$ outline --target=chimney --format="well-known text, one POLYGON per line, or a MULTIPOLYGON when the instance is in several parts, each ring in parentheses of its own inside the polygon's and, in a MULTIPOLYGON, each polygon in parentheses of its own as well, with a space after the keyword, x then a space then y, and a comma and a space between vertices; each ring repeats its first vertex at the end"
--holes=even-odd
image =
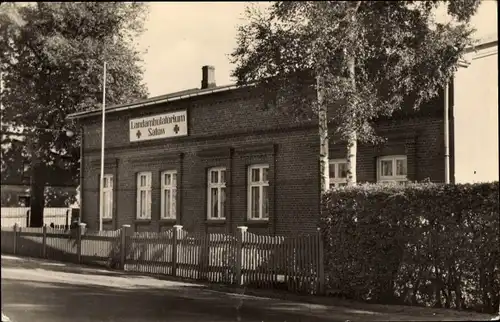
POLYGON ((201 89, 213 88, 216 87, 215 78, 215 68, 212 66, 208 66, 208 65, 202 67, 202 74, 201 89))

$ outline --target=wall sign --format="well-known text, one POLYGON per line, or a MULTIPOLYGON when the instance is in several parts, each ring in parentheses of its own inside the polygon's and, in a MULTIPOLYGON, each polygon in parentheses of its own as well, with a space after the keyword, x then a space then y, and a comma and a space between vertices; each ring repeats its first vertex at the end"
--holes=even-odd
POLYGON ((130 142, 144 141, 147 140, 160 139, 187 135, 187 111, 185 110, 163 114, 140 118, 131 119, 129 130, 130 142))

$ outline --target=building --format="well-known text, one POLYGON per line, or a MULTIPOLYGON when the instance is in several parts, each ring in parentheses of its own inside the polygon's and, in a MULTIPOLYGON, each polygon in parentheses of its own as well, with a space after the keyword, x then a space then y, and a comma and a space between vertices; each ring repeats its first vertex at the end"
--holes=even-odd
MULTIPOLYGON (((20 135, 10 135, 2 134, 2 138, 7 140, 2 140, 1 185, 1 207, 30 207, 30 181, 31 177, 30 166, 30 160, 24 156, 26 141, 24 136, 20 135)), ((48 175, 49 180, 46 187, 46 207, 68 207, 68 201, 75 197, 77 185, 71 172, 66 165, 64 161, 62 161, 53 168, 53 173, 48 175)))
MULTIPOLYGON (((103 229, 117 229, 124 224, 130 224, 134 231, 161 231, 180 223, 187 231, 234 232, 239 225, 249 226, 249 231, 272 234, 315 231, 319 209, 319 141, 317 125, 313 122, 297 123, 287 114, 273 110, 260 110, 265 101, 251 87, 215 86, 214 67, 204 66, 201 88, 151 98, 133 103, 110 107, 106 111, 104 214, 103 229)), ((418 112, 402 113, 389 120, 380 120, 377 131, 389 140, 381 146, 358 145, 357 168, 358 182, 390 181, 395 182, 430 180, 440 182, 457 180, 455 169, 463 169, 455 154, 463 144, 458 133, 459 122, 444 115, 461 115, 456 108, 469 108, 455 103, 458 98, 451 85, 448 97, 454 97, 455 108, 444 103, 454 101, 441 95, 421 108, 418 112), (450 134, 445 141, 445 123, 450 134)), ((79 120, 83 132, 82 203, 82 220, 93 230, 99 225, 99 186, 101 142, 100 110, 72 114, 70 118, 79 120)), ((342 185, 345 181, 345 145, 330 145, 331 185, 342 185)))
POLYGON ((496 36, 483 39, 472 49, 466 54, 467 68, 462 68, 458 70, 453 81, 452 103, 450 137, 453 158, 452 171, 454 175, 454 181, 458 183, 467 183, 489 181, 498 181, 499 177, 498 104, 498 37, 496 36))

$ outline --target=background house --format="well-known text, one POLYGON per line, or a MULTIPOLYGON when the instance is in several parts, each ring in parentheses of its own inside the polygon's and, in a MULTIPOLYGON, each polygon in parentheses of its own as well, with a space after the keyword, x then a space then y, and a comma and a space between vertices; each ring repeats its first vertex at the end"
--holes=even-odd
MULTIPOLYGON (((26 137, 20 135, 2 134, 2 143, 1 147, 2 151, 1 170, 1 207, 30 207, 30 161, 26 154, 26 137)), ((70 202, 76 196, 77 178, 74 178, 63 156, 59 162, 52 167, 46 189, 46 207, 68 207, 70 202)))

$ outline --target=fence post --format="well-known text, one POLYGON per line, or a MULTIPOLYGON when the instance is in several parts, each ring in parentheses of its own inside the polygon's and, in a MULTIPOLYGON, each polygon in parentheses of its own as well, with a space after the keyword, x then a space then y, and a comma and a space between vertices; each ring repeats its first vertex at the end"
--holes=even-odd
POLYGON ((27 210, 26 215, 26 227, 30 227, 30 217, 31 213, 30 210, 27 210))
POLYGON ((42 246, 42 258, 46 259, 46 253, 47 235, 47 225, 44 225, 43 228, 42 246))
POLYGON ((69 208, 66 212, 65 221, 65 229, 66 231, 69 227, 69 216, 70 210, 69 208))
POLYGON ((242 263, 243 247, 244 235, 247 231, 248 227, 244 226, 238 226, 237 229, 237 237, 236 256, 236 260, 235 277, 237 286, 239 286, 243 285, 242 263))
POLYGON ((174 225, 173 227, 173 231, 172 250, 172 276, 176 277, 177 265, 177 257, 178 239, 181 231, 183 227, 182 225, 174 225))
POLYGON ((319 295, 324 295, 325 293, 325 286, 326 282, 325 280, 324 249, 324 243, 322 234, 320 228, 318 228, 317 238, 318 242, 318 288, 319 295))
POLYGON ((126 241, 127 229, 131 227, 131 225, 129 225, 125 224, 124 226, 123 224, 120 233, 120 239, 121 237, 120 246, 120 267, 123 271, 125 269, 126 253, 126 241))
POLYGON ((82 238, 83 232, 86 226, 86 224, 84 223, 80 223, 77 230, 77 263, 79 264, 81 263, 82 245, 82 238))
POLYGON ((17 238, 18 224, 16 223, 13 228, 13 239, 14 237, 13 244, 13 254, 16 255, 17 253, 17 238))

